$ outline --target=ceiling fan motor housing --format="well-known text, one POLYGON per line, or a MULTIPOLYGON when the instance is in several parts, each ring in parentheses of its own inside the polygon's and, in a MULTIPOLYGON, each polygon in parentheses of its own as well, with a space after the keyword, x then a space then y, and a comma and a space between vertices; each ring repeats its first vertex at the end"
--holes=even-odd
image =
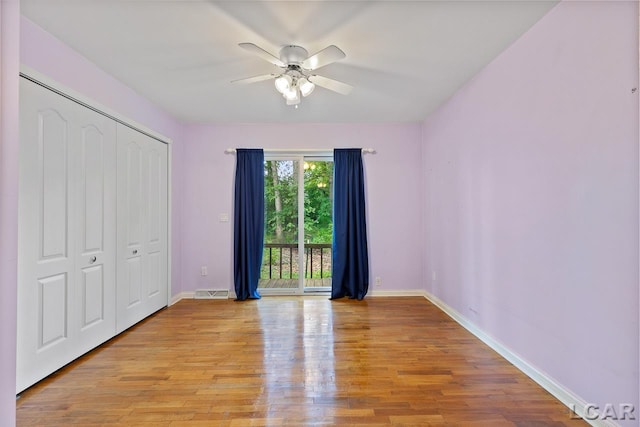
POLYGON ((293 45, 286 45, 281 49, 279 54, 280 60, 286 64, 290 65, 292 64, 296 65, 300 65, 309 56, 307 50, 299 46, 293 45))

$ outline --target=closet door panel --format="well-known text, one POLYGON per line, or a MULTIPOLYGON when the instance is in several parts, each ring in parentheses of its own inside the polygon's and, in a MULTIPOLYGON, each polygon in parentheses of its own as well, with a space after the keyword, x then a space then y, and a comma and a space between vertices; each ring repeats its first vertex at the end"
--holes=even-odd
POLYGON ((68 216, 69 171, 68 166, 69 125, 68 118, 70 114, 68 105, 62 105, 58 107, 47 108, 37 112, 37 143, 39 162, 35 171, 39 179, 39 210, 41 222, 39 229, 40 251, 40 261, 48 261, 53 262, 66 259, 68 254, 68 242, 67 238, 68 216))
POLYGON ((118 125, 118 221, 121 225, 118 229, 118 287, 117 328, 119 332, 129 327, 161 308, 167 305, 167 181, 167 145, 122 125, 118 125))
POLYGON ((105 298, 104 270, 102 265, 82 269, 82 281, 81 282, 82 292, 82 307, 81 309, 82 317, 81 332, 104 321, 106 316, 105 307, 106 303, 105 298))
POLYGON ((82 130, 81 159, 81 171, 80 206, 83 211, 81 232, 83 233, 81 241, 82 253, 87 254, 104 250, 104 222, 105 218, 104 205, 106 196, 105 181, 105 164, 104 135, 94 126, 87 126, 82 130))
POLYGON ((117 205, 119 226, 117 231, 118 247, 117 253, 118 259, 117 273, 118 277, 117 292, 117 332, 122 331, 146 317, 147 308, 144 300, 143 247, 142 231, 144 224, 143 205, 143 157, 144 141, 139 138, 139 133, 125 126, 117 125, 118 156, 117 163, 118 200, 117 205))
POLYGON ((38 85, 22 79, 20 89, 20 145, 18 295, 17 392, 21 391, 90 349, 85 342, 84 331, 96 327, 91 333, 90 345, 95 346, 115 333, 115 313, 106 316, 108 305, 115 306, 115 123, 85 108, 38 85), (86 196, 81 193, 80 186, 87 184, 86 196), (83 152, 87 163, 83 171, 83 152), (93 270, 83 271, 90 263, 93 270), (83 255, 87 260, 87 266, 82 263, 83 255), (109 250, 111 255, 103 256, 109 250))
POLYGON ((75 120, 77 127, 74 158, 76 202, 75 207, 77 220, 76 261, 76 282, 78 289, 75 302, 78 312, 78 323, 80 330, 78 340, 78 347, 82 354, 112 337, 115 333, 116 263, 116 127, 115 122, 95 112, 78 105, 75 120))
MULTIPOLYGON (((161 252, 150 252, 148 255, 148 263, 149 267, 148 272, 149 273, 148 282, 147 296, 151 299, 159 295, 161 291, 160 287, 161 283, 160 273, 161 265, 161 252)), ((160 308, 164 305, 160 305, 159 309, 160 308)))
POLYGON ((40 352, 47 349, 52 350, 53 347, 65 340, 68 336, 68 311, 67 296, 69 292, 68 283, 68 277, 66 273, 61 273, 53 276, 38 278, 38 340, 37 351, 40 352))
MULTIPOLYGON (((126 194, 126 198, 124 214, 126 217, 126 246, 131 250, 139 249, 142 241, 141 230, 143 223, 143 191, 142 187, 143 181, 143 174, 142 161, 143 151, 142 142, 132 139, 126 144, 125 155, 125 174, 126 180, 124 181, 126 194)), ((135 139, 137 135, 131 135, 128 131, 125 135, 135 139)))
POLYGON ((71 103, 29 82, 21 82, 20 118, 19 195, 19 234, 17 324, 17 387, 19 391, 39 380, 74 357, 72 315, 68 310, 72 303, 74 295, 74 265, 73 261, 74 241, 69 225, 73 223, 73 212, 69 194, 71 179, 69 167, 69 150, 73 107, 71 103))
POLYGON ((147 172, 146 219, 146 251, 148 263, 148 292, 149 304, 153 312, 167 305, 167 196, 168 192, 167 155, 167 145, 158 141, 149 138, 146 153, 147 172))

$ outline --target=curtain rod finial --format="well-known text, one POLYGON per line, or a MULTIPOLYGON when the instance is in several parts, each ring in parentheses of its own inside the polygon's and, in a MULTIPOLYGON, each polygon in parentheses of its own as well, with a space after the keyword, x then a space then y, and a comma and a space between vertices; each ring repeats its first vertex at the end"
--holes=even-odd
POLYGON ((364 153, 375 154, 376 152, 377 151, 373 148, 363 148, 362 151, 364 153))
POLYGON ((235 154, 236 152, 236 150, 232 148, 228 148, 224 150, 224 153, 227 154, 235 154))

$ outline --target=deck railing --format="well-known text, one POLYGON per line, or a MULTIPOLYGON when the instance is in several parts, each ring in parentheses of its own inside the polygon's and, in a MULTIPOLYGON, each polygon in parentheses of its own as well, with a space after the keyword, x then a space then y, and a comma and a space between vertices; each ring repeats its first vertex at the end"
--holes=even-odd
MULTIPOLYGON (((297 256, 298 257, 298 243, 266 243, 264 246, 262 271, 261 278, 266 279, 278 278, 283 279, 290 279, 299 277, 297 256)), ((331 273, 331 243, 322 243, 320 244, 304 244, 305 267, 304 278, 319 278, 330 277, 331 273)))

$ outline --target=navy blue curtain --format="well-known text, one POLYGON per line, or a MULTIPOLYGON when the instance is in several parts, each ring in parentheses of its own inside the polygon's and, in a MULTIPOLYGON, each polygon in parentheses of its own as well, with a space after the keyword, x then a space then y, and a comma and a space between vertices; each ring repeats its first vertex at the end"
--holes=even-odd
POLYGON ((263 250, 264 230, 264 154, 262 149, 237 149, 236 154, 235 194, 234 203, 234 283, 237 300, 256 299, 261 297, 257 289, 260 276, 263 250))
POLYGON ((363 166, 361 149, 334 149, 334 195, 332 265, 332 286, 331 299, 341 298, 346 296, 352 299, 362 300, 368 291, 369 279, 368 256, 363 166))

